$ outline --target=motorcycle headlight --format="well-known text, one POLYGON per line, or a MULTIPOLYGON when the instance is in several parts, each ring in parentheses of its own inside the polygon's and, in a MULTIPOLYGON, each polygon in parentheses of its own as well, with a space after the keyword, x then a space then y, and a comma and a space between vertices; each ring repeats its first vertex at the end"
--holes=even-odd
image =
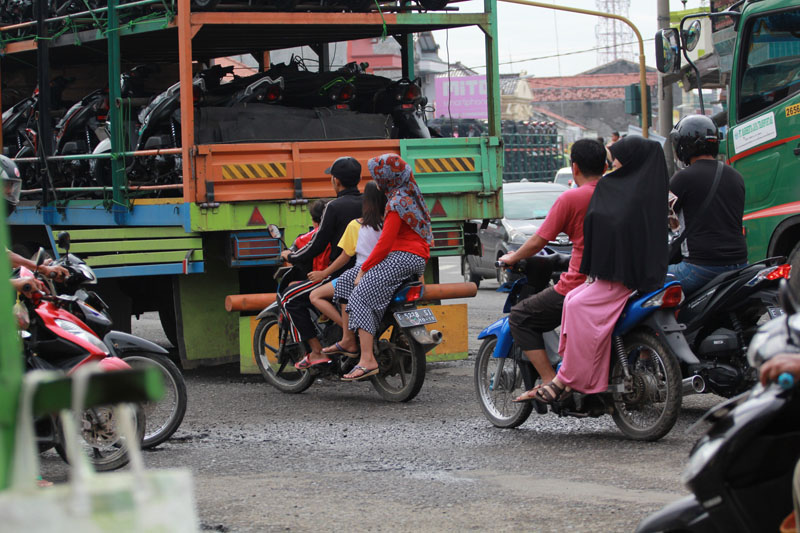
POLYGON ((686 467, 681 475, 681 480, 684 484, 688 484, 691 480, 695 478, 715 455, 723 443, 723 439, 717 438, 707 441, 697 448, 692 454, 686 467))
POLYGON ((61 319, 56 319, 55 322, 59 327, 65 331, 82 339, 91 344, 108 355, 110 352, 108 348, 99 337, 88 332, 81 328, 76 323, 61 319))

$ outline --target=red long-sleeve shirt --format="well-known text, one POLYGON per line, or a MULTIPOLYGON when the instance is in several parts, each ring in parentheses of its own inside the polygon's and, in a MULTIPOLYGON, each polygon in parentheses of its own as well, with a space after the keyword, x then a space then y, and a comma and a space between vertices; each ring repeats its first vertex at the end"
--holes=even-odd
POLYGON ((397 251, 408 252, 419 256, 427 260, 430 256, 429 244, 406 223, 400 217, 395 211, 390 211, 385 218, 379 240, 367 259, 361 266, 361 271, 365 272, 385 259, 390 252, 397 251))

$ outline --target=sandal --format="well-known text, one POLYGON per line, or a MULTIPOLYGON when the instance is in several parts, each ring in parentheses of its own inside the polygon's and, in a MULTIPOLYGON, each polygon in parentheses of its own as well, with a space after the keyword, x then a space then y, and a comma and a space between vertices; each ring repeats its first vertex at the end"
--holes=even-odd
POLYGON ((352 352, 345 350, 337 341, 333 346, 329 346, 322 349, 322 353, 326 355, 331 355, 340 354, 350 358, 360 358, 360 352, 352 352))
POLYGON ((310 368, 317 365, 331 363, 331 359, 326 357, 322 359, 310 360, 307 354, 301 361, 295 363, 294 367, 301 370, 310 368))
POLYGON ((369 369, 360 365, 356 365, 351 371, 348 375, 356 372, 361 370, 361 375, 350 377, 342 377, 342 381, 360 381, 375 375, 379 373, 379 368, 369 369))
POLYGON ((563 401, 571 395, 571 391, 567 391, 565 387, 561 387, 556 382, 551 381, 537 389, 533 399, 545 404, 551 404, 563 401))

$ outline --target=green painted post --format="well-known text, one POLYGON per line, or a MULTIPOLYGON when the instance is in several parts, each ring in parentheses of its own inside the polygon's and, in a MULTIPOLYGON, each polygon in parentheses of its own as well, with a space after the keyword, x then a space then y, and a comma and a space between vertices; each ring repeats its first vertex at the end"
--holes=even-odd
POLYGON ((485 44, 487 88, 489 135, 493 137, 499 137, 501 130, 500 126, 501 110, 499 78, 498 50, 497 33, 497 4, 496 0, 484 0, 484 10, 488 17, 488 27, 484 28, 485 38, 485 44))
POLYGON ((0 491, 8 487, 10 470, 12 462, 17 409, 22 373, 22 359, 14 320, 10 303, 14 300, 11 285, 7 282, 11 272, 9 261, 5 249, 11 245, 5 223, 5 202, 0 202, 0 491))
POLYGON ((113 192, 113 210, 117 224, 124 224, 124 219, 127 212, 127 206, 125 190, 126 186, 126 178, 124 162, 118 155, 126 149, 123 145, 124 138, 122 134, 125 126, 122 122, 120 108, 121 103, 120 94, 121 90, 120 83, 120 52, 119 21, 117 9, 118 0, 108 0, 107 34, 109 89, 109 109, 111 148, 112 155, 117 153, 117 157, 111 157, 111 165, 113 192))

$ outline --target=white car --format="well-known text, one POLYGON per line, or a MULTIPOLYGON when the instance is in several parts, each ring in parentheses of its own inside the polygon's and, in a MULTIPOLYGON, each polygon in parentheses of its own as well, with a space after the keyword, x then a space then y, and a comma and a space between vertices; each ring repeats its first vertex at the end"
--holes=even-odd
POLYGON ((553 182, 564 186, 571 189, 574 185, 573 176, 572 172, 571 167, 562 167, 556 174, 554 178, 553 182))

